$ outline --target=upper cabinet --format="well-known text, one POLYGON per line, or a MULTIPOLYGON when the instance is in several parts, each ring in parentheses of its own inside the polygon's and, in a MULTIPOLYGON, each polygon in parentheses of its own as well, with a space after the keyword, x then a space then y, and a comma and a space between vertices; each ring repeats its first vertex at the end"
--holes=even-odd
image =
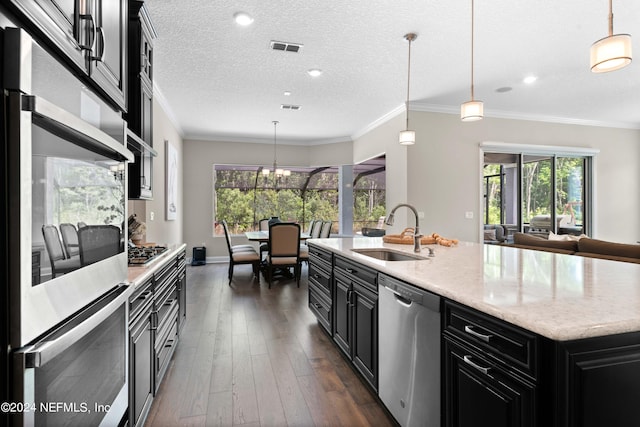
POLYGON ((152 122, 153 76, 153 40, 157 37, 149 16, 143 2, 132 0, 130 4, 129 17, 129 69, 128 110, 126 117, 128 124, 128 128, 150 146, 153 146, 152 135, 152 122))
POLYGON ((153 158, 157 153, 153 149, 153 41, 156 37, 156 33, 146 9, 142 1, 131 0, 129 4, 128 76, 128 110, 126 116, 129 132, 129 147, 135 155, 135 162, 129 165, 129 199, 137 199, 150 200, 153 196, 152 188, 153 158))
POLYGON ((66 62, 82 74, 88 76, 94 86, 115 107, 126 112, 126 64, 127 20, 128 13, 127 0, 9 0, 12 4, 28 21, 28 25, 34 33, 40 34, 44 42, 61 53, 66 62))

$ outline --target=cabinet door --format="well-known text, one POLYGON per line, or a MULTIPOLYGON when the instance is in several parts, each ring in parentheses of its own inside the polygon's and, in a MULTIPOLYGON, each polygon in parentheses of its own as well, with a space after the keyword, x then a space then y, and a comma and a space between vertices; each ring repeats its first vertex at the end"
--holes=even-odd
POLYGON ((152 402, 153 396, 153 347, 151 325, 151 317, 150 312, 143 320, 139 321, 135 327, 131 330, 130 339, 130 394, 129 411, 130 425, 134 426, 143 424, 152 402))
POLYGON ((353 328, 353 362, 356 367, 372 386, 377 390, 377 360, 378 346, 377 339, 378 335, 377 328, 377 296, 374 294, 355 284, 352 295, 353 301, 353 328))
POLYGON ((640 396, 640 334, 626 334, 619 336, 604 337, 568 343, 561 353, 560 371, 564 379, 561 396, 563 402, 567 402, 566 416, 558 421, 559 425, 590 427, 606 425, 615 426, 640 426, 640 407, 638 403, 640 396))
POLYGON ((502 371, 485 360, 478 354, 445 338, 445 400, 446 426, 451 427, 472 427, 481 426, 504 427, 529 426, 535 425, 534 396, 534 386, 518 379, 502 371))
POLYGON ((351 331, 350 329, 351 323, 349 319, 351 315, 350 296, 352 292, 351 285, 344 282, 337 276, 335 280, 333 304, 334 326, 334 333, 333 335, 335 343, 351 358, 351 331))
POLYGON ((53 46, 64 53, 67 58, 80 69, 85 70, 85 54, 79 43, 80 29, 89 25, 89 20, 80 17, 86 17, 86 9, 84 0, 10 0, 22 14, 26 16, 40 34, 53 46))
POLYGON ((97 82, 100 88, 122 109, 126 111, 126 52, 128 9, 126 0, 95 0, 96 39, 93 51, 88 53, 90 64, 90 74, 93 80, 97 82))

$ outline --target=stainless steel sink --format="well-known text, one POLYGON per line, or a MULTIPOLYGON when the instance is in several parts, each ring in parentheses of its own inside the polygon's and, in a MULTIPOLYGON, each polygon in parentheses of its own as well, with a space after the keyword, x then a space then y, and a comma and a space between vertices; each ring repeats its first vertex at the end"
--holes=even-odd
POLYGON ((352 249, 352 251, 360 254, 381 260, 388 261, 409 261, 424 260, 428 258, 419 256, 391 250, 384 248, 368 248, 366 249, 352 249))

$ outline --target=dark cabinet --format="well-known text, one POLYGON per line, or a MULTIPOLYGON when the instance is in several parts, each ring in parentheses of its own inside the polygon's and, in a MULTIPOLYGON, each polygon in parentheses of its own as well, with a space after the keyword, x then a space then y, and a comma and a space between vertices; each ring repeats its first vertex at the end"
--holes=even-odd
POLYGON ((170 359, 174 351, 177 344, 178 332, 178 313, 179 311, 177 293, 177 281, 178 275, 176 258, 172 258, 171 261, 164 265, 154 276, 155 291, 154 306, 154 319, 153 326, 155 330, 154 349, 154 356, 155 390, 157 391, 168 367, 170 359))
POLYGON ((178 254, 178 275, 177 284, 178 304, 179 308, 178 317, 178 330, 180 331, 184 325, 186 318, 186 300, 187 288, 186 265, 186 251, 183 251, 178 254))
POLYGON ((132 199, 151 200, 153 196, 153 158, 158 154, 155 150, 143 141, 129 129, 127 131, 127 146, 134 155, 134 162, 128 163, 128 198, 132 199))
POLYGON ((333 337, 338 346, 352 362, 355 367, 375 390, 377 387, 377 379, 378 335, 377 328, 378 318, 377 301, 378 297, 377 288, 377 273, 373 270, 336 255, 334 259, 333 313, 334 332, 333 337))
POLYGON ((129 132, 129 147, 135 155, 135 162, 129 164, 129 199, 137 199, 150 200, 153 196, 153 159, 157 154, 153 147, 153 40, 156 36, 154 28, 143 1, 132 0, 129 4, 129 29, 128 50, 129 54, 128 89, 128 110, 125 116, 129 132))
POLYGON ((128 4, 126 0, 11 0, 11 4, 27 19, 27 27, 47 45, 61 54, 63 59, 82 76, 87 76, 92 85, 116 107, 126 111, 126 64, 128 4))
POLYGON ((333 332, 332 299, 331 283, 332 283, 332 253, 322 249, 312 244, 309 244, 309 267, 308 271, 309 283, 309 307, 316 317, 319 323, 326 331, 330 336, 333 332))
POLYGON ((125 112, 127 108, 127 89, 126 85, 127 79, 127 40, 128 6, 127 0, 94 0, 96 33, 94 37, 94 48, 87 55, 91 77, 106 94, 110 98, 125 112))
POLYGON ((538 403, 540 393, 537 385, 539 370, 539 338, 534 334, 450 301, 446 301, 444 313, 444 366, 445 420, 448 427, 459 427, 485 425, 510 427, 539 425, 542 419, 540 412, 542 408, 538 403))
POLYGON ((155 395, 160 385, 176 347, 180 330, 186 319, 186 252, 182 250, 157 266, 154 272, 141 284, 137 284, 134 292, 129 301, 129 401, 128 426, 140 426, 144 424, 155 395))
POLYGON ((479 353, 450 337, 445 337, 444 343, 445 355, 445 383, 446 425, 462 427, 488 426, 499 427, 534 426, 534 406, 535 386, 522 379, 519 379, 500 367, 490 362, 479 353))
POLYGON ((147 416, 153 400, 154 389, 153 344, 152 316, 153 302, 153 281, 150 279, 139 287, 130 299, 129 346, 130 357, 129 374, 129 418, 131 426, 142 425, 147 416))
POLYGON ((129 4, 129 38, 128 42, 129 56, 129 87, 128 96, 129 106, 126 116, 129 128, 149 146, 153 146, 152 135, 152 124, 153 114, 152 110, 153 88, 153 40, 157 37, 144 2, 132 0, 129 4))
POLYGON ((637 402, 640 395, 640 333, 632 333, 567 342, 558 344, 558 368, 560 383, 559 401, 566 403, 566 408, 556 411, 559 415, 557 425, 574 427, 617 426, 640 426, 640 407, 637 402))

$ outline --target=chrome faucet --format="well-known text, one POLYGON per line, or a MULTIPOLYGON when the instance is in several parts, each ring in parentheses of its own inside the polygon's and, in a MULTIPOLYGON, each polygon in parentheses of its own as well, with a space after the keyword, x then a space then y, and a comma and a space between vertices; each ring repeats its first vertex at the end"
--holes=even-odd
POLYGON ((422 236, 419 232, 419 225, 418 214, 415 208, 411 205, 402 203, 394 207, 386 219, 385 224, 389 225, 393 225, 394 221, 394 215, 396 210, 400 207, 404 206, 410 209, 414 213, 415 219, 415 226, 413 238, 414 238, 414 252, 419 253, 421 250, 420 241, 422 236))

